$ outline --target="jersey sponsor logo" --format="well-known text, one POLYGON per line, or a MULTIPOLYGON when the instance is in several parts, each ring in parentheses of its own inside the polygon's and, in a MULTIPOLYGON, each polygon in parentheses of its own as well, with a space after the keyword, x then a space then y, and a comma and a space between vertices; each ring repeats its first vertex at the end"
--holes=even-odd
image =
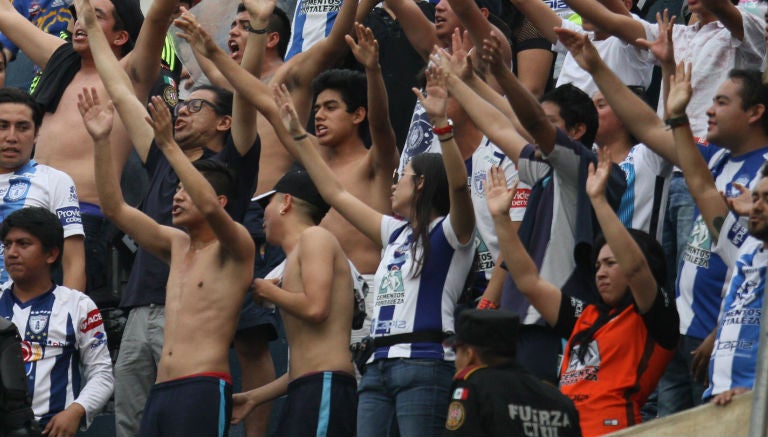
POLYGON ((57 209, 56 212, 62 226, 72 225, 77 224, 81 224, 82 222, 79 206, 71 206, 57 209))
POLYGON ((34 334, 40 334, 44 330, 47 325, 50 315, 50 313, 43 313, 39 314, 34 314, 29 316, 28 323, 28 327, 30 331, 34 334))
POLYGON ((11 181, 10 185, 4 199, 7 202, 15 202, 25 198, 28 192, 31 185, 30 181, 26 179, 16 179, 11 181))
POLYGON ((103 345, 107 342, 106 334, 103 332, 99 331, 95 333, 94 332, 93 339, 92 337, 93 342, 90 346, 91 349, 95 349, 102 346, 103 345))
POLYGON ((595 339, 589 343, 583 362, 578 358, 579 352, 584 345, 575 345, 569 358, 568 366, 561 379, 561 385, 569 385, 583 380, 592 381, 597 381, 601 362, 598 343, 595 339))
POLYGON ((699 267, 708 268, 711 251, 711 241, 709 232, 706 224, 700 214, 694 223, 684 256, 684 260, 699 267))
POLYGON ((618 419, 604 419, 603 421, 603 425, 606 426, 619 426, 620 423, 618 419))
POLYGON ((23 361, 26 363, 40 360, 43 356, 43 348, 39 343, 31 342, 25 340, 21 342, 21 348, 23 361))
POLYGON ((495 267, 495 261, 484 240, 480 237, 479 233, 475 233, 475 254, 471 271, 474 272, 489 272, 495 267))
POLYGON ((86 319, 81 322, 80 328, 82 333, 85 333, 95 328, 103 325, 103 321, 102 316, 98 309, 94 309, 88 313, 86 319))
POLYGON ((515 193, 512 200, 510 205, 510 209, 515 209, 526 208, 528 200, 530 196, 531 190, 528 188, 518 188, 515 193))
POLYGON ((728 231, 727 236, 728 240, 736 247, 740 247, 746 238, 748 234, 747 228, 742 225, 737 221, 732 225, 728 231))
POLYGON ((559 435, 558 429, 571 427, 571 421, 567 414, 562 411, 545 409, 537 409, 528 405, 508 404, 508 411, 510 418, 514 421, 518 421, 522 422, 524 434, 530 437, 551 436, 555 436, 559 435))
POLYGON ((469 391, 469 389, 465 387, 458 387, 460 388, 456 388, 452 396, 452 399, 457 400, 464 400, 468 399, 469 391))
POLYGON ((450 403, 446 421, 446 429, 453 431, 457 430, 463 425, 466 418, 466 413, 464 407, 459 401, 454 401, 450 403))
POLYGON ((303 0, 301 3, 300 14, 306 15, 309 14, 319 14, 337 11, 339 10, 341 4, 341 0, 303 0))

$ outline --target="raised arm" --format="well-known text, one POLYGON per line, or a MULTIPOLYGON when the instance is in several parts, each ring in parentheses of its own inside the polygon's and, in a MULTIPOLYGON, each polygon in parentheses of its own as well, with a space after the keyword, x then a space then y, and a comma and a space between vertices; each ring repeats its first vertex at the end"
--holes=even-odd
POLYGON ((23 16, 16 11, 10 1, 0 1, 0 30, 31 59, 34 64, 42 68, 45 66, 50 58, 57 49, 66 42, 57 36, 51 35, 38 28, 23 16))
POLYGON ((729 30, 733 37, 741 41, 744 39, 744 28, 743 17, 736 6, 728 0, 701 0, 702 5, 710 12, 715 15, 725 28, 729 30))
POLYGON ((275 86, 274 92, 276 104, 280 107, 282 117, 280 126, 274 126, 277 133, 286 148, 306 169, 324 200, 341 214, 348 221, 377 245, 381 245, 381 228, 382 214, 370 207, 346 190, 341 184, 336 176, 324 161, 319 152, 316 138, 305 131, 299 119, 286 85, 275 86))
POLYGON ((633 18, 628 14, 622 14, 614 12, 610 10, 597 0, 566 0, 566 4, 585 19, 594 24, 595 27, 621 39, 629 44, 636 45, 639 38, 646 38, 645 29, 641 23, 633 18))
POLYGON ((552 28, 561 26, 562 19, 543 1, 519 0, 510 0, 511 4, 524 14, 527 19, 532 23, 541 34, 545 38, 553 44, 557 43, 557 36, 552 28))
POLYGON ((493 54, 498 52, 501 39, 497 33, 493 32, 483 45, 484 59, 491 67, 491 71, 507 97, 514 111, 518 116, 522 125, 530 134, 544 153, 549 154, 554 148, 556 129, 547 117, 538 101, 518 80, 509 69, 500 64, 493 54))
POLYGON ((509 206, 513 199, 516 186, 512 188, 508 187, 503 168, 491 167, 485 183, 486 198, 489 210, 493 218, 503 258, 510 274, 519 289, 550 326, 554 326, 557 322, 562 296, 562 292, 552 284, 541 278, 538 269, 520 240, 509 215, 509 206))
POLYGON ((357 40, 356 43, 351 36, 346 35, 346 41, 356 59, 364 66, 367 80, 368 108, 367 114, 372 142, 367 158, 373 173, 381 172, 388 178, 391 173, 398 165, 397 141, 389 118, 388 99, 380 64, 379 59, 378 43, 375 39, 371 30, 356 22, 355 29, 357 40))
POLYGON ((160 225, 148 216, 137 209, 130 206, 125 202, 119 184, 118 175, 114 174, 112 163, 112 153, 109 138, 113 121, 113 108, 110 102, 102 105, 95 89, 84 89, 78 97, 78 107, 87 130, 93 139, 94 143, 94 167, 97 189, 102 211, 118 228, 130 236, 142 247, 165 262, 170 264, 171 246, 174 235, 184 233, 177 229, 160 225))
MULTIPOLYGON (((640 314, 644 314, 650 310, 656 298, 659 285, 656 281, 640 248, 618 218, 605 197, 606 184, 610 176, 612 163, 609 152, 601 149, 598 152, 598 165, 596 169, 594 163, 589 164, 586 190, 607 243, 613 253, 612 257, 606 260, 598 259, 598 263, 607 265, 608 269, 614 261, 625 275, 636 305, 640 314)), ((598 268, 598 279, 601 272, 598 268)))
POLYGON ((420 54, 425 61, 428 61, 431 52, 434 46, 440 44, 435 28, 435 24, 428 19, 413 0, 385 0, 387 6, 393 11, 401 25, 406 37, 416 52, 420 54))
POLYGON ((581 35, 559 27, 556 31, 561 42, 566 46, 580 66, 591 74, 596 83, 614 112, 634 137, 664 158, 677 166, 677 155, 674 149, 672 133, 667 130, 665 124, 649 106, 638 96, 625 86, 600 57, 596 50, 586 35, 581 35))
MULTIPOLYGON (((672 129, 679 165, 682 171, 689 189, 711 234, 713 241, 717 241, 722 225, 729 211, 728 205, 716 187, 714 179, 703 157, 694 142, 690 126, 687 122, 672 129)), ((691 83, 691 65, 682 62, 677 66, 675 74, 670 77, 670 90, 667 102, 667 113, 670 118, 686 117, 686 108, 692 94, 691 83)))
MULTIPOLYGON (((482 45, 484 39, 488 38, 493 30, 499 31, 496 27, 491 24, 486 15, 480 9, 477 5, 474 0, 448 0, 453 11, 461 22, 463 27, 467 30, 474 46, 479 49, 482 45)), ((512 58, 512 51, 508 42, 505 37, 501 42, 501 54, 509 66, 512 58)), ((476 56, 477 65, 481 64, 481 59, 476 56)))
MULTIPOLYGON (((463 244, 473 238, 475 226, 475 216, 470 194, 467 184, 467 175, 466 166, 451 131, 450 133, 441 135, 439 137, 446 174, 448 179, 450 202, 450 216, 451 224, 459 240, 463 244)), ((417 88, 412 89, 422 104, 432 124, 437 128, 443 128, 449 125, 446 113, 448 94, 445 83, 447 74, 440 67, 432 67, 426 71, 427 80, 426 97, 417 88)))
POLYGON ((63 279, 62 280, 63 285, 74 290, 84 291, 86 285, 85 258, 84 239, 82 235, 73 235, 64 239, 63 247, 62 262, 63 279))
POLYGON ((124 59, 124 67, 132 82, 136 96, 141 102, 145 102, 160 73, 160 59, 170 21, 178 2, 174 0, 154 0, 151 4, 143 23, 133 49, 124 59))
MULTIPOLYGON (((97 20, 97 14, 102 13, 94 10, 89 0, 77 0, 75 4, 77 9, 79 19, 83 21, 88 35, 89 44, 95 65, 104 85, 128 132, 132 143, 140 158, 145 163, 154 135, 151 128, 143 120, 146 115, 146 110, 143 103, 136 97, 130 77, 115 57, 97 20)), ((159 63, 159 53, 155 60, 159 63)))
POLYGON ((197 169, 183 152, 173 138, 172 120, 170 112, 160 96, 153 96, 149 108, 150 117, 146 117, 146 122, 153 128, 156 143, 167 159, 178 176, 183 189, 203 215, 215 234, 220 243, 223 252, 239 262, 252 261, 255 251, 254 244, 245 227, 233 220, 224 208, 227 198, 217 194, 211 185, 197 169))

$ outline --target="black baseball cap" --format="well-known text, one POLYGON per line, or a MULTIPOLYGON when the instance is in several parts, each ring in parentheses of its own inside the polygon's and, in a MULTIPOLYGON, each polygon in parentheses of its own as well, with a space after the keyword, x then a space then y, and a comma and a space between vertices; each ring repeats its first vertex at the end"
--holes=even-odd
POLYGON ((467 345, 491 349, 494 353, 504 356, 515 356, 519 325, 519 317, 508 310, 487 310, 469 309, 460 313, 456 326, 456 334, 446 339, 443 344, 449 347, 453 347, 465 344, 467 345))
POLYGON ((258 196, 252 199, 265 208, 274 194, 279 193, 289 194, 310 204, 321 210, 323 214, 327 213, 330 207, 323 199, 306 170, 302 168, 297 168, 288 171, 278 180, 273 189, 258 196))

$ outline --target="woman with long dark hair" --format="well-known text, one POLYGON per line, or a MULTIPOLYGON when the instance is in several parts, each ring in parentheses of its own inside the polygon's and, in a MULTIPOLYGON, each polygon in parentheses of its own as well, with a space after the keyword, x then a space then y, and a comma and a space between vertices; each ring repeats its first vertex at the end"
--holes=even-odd
POLYGON ((517 286, 548 323, 568 341, 560 370, 560 390, 573 400, 579 412, 583 436, 601 435, 641 422, 640 409, 654 388, 674 353, 679 334, 679 318, 674 305, 674 299, 663 290, 666 273, 663 251, 658 242, 646 232, 624 228, 605 198, 605 187, 611 164, 609 152, 599 151, 599 166, 590 165, 586 188, 604 236, 595 241, 595 279, 599 295, 595 304, 588 304, 569 296, 542 278, 511 225, 507 209, 515 190, 507 188, 502 170, 493 170, 488 181, 487 200, 497 231, 502 252, 510 273, 517 286))

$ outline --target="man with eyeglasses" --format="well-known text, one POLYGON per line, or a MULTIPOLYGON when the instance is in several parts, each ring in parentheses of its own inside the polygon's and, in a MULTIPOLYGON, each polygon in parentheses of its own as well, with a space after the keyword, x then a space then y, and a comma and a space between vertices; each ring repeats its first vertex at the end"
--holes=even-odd
MULTIPOLYGON (((118 436, 137 436, 142 413, 150 388, 154 382, 163 343, 166 288, 169 266, 139 247, 128 282, 123 292, 121 307, 131 308, 115 368, 115 398, 116 432, 118 436)), ((260 145, 255 135, 243 134, 242 125, 232 121, 242 114, 233 113, 233 96, 229 91, 213 86, 201 86, 192 90, 186 101, 178 103, 174 109, 174 138, 185 155, 192 161, 211 157, 223 162, 236 173, 236 192, 227 205, 227 210, 236 221, 241 221, 254 188, 259 161, 260 145)), ((154 142, 154 131, 145 121, 147 113, 142 100, 136 97, 130 81, 109 49, 105 36, 96 22, 90 1, 77 1, 78 13, 84 20, 97 69, 139 155, 150 178, 149 190, 142 204, 142 211, 162 225, 172 225, 171 213, 172 199, 178 184, 178 177, 154 142)), ((252 25, 264 28, 265 22, 252 21, 252 25)))

